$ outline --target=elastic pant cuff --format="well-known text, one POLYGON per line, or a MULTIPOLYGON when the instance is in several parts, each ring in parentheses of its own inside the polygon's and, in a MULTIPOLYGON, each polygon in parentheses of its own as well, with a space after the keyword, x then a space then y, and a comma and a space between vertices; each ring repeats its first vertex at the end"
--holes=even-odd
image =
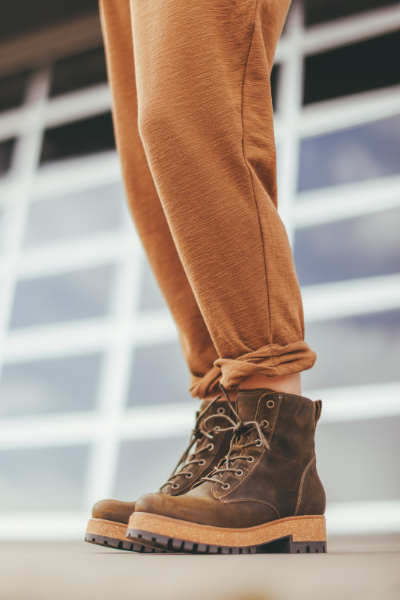
POLYGON ((316 353, 312 351, 304 341, 298 341, 285 346, 271 345, 265 346, 258 350, 243 355, 235 359, 227 359, 221 358, 216 360, 214 365, 221 368, 222 374, 221 383, 227 388, 234 388, 248 377, 257 374, 265 375, 270 377, 294 374, 312 368, 316 360, 316 353))
POLYGON ((196 376, 192 374, 190 376, 190 386, 189 391, 192 396, 202 399, 209 393, 217 387, 222 374, 220 367, 214 366, 203 376, 196 376))

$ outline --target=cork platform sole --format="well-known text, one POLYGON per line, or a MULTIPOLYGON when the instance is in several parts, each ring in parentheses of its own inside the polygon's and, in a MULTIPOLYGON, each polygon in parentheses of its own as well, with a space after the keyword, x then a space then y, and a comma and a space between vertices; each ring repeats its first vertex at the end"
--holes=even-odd
POLYGON ((117 549, 143 553, 167 553, 166 549, 158 544, 151 541, 133 538, 127 539, 126 532, 127 527, 126 523, 115 522, 96 518, 92 518, 88 523, 84 541, 95 544, 110 547, 117 549))
POLYGON ((326 526, 325 517, 319 515, 291 517, 280 519, 254 527, 238 529, 232 528, 222 528, 204 525, 148 513, 138 513, 131 515, 126 535, 130 539, 147 540, 158 544, 171 551, 179 552, 225 554, 282 553, 326 553, 327 549, 326 540, 326 526))

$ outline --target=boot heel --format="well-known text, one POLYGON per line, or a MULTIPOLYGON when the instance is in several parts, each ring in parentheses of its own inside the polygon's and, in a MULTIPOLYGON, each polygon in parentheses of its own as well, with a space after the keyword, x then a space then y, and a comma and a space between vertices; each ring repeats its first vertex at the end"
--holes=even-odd
POLYGON ((268 553, 300 554, 301 553, 318 553, 322 554, 327 553, 327 545, 326 541, 303 541, 295 542, 291 535, 286 537, 258 546, 256 552, 261 554, 268 553))

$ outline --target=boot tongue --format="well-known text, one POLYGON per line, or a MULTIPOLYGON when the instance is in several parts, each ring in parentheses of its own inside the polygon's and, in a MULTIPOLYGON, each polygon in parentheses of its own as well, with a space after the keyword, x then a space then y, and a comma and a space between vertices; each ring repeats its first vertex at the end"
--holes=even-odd
POLYGON ((266 389, 259 389, 255 390, 243 390, 238 392, 236 399, 236 409, 241 420, 244 421, 254 421, 256 416, 257 412, 258 403, 260 398, 267 393, 271 393, 272 394, 277 393, 272 390, 266 389))

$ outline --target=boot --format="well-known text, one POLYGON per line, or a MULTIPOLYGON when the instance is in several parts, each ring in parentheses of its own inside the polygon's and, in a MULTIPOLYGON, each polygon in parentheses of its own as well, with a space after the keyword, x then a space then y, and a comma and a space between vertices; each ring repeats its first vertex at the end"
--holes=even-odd
POLYGON ((203 476, 197 485, 185 495, 172 497, 160 494, 146 494, 136 502, 136 511, 130 519, 126 537, 140 537, 156 542, 169 550, 182 552, 236 554, 281 552, 285 553, 326 552, 325 507, 325 492, 317 473, 314 439, 316 425, 321 413, 321 401, 314 402, 304 397, 277 392, 268 389, 240 390, 236 396, 237 424, 232 426, 233 436, 227 457, 207 476, 203 476))
MULTIPOLYGON (((232 433, 232 426, 235 422, 230 402, 219 397, 211 401, 203 401, 200 410, 196 416, 196 425, 187 448, 169 479, 160 489, 160 495, 177 496, 186 493, 192 486, 216 467, 229 450, 232 433), (190 453, 194 445, 194 451, 190 453)), ((95 504, 92 511, 92 518, 88 524, 85 541, 100 545, 139 552, 166 552, 165 547, 153 541, 145 540, 133 536, 129 539, 126 538, 126 531, 130 515, 135 511, 135 502, 122 502, 115 500, 102 500, 95 504)))

